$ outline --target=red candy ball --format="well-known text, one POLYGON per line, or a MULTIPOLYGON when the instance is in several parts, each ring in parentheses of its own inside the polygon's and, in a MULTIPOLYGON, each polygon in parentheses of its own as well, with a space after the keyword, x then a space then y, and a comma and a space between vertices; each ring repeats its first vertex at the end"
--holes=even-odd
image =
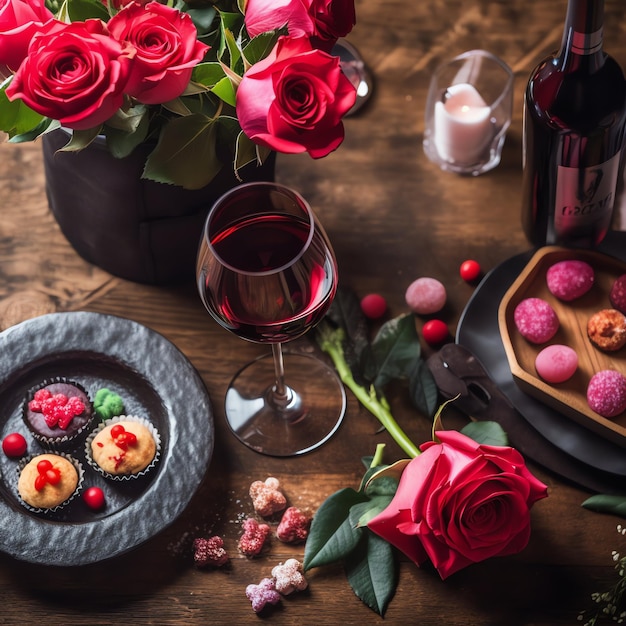
POLYGON ((480 265, 477 261, 469 259, 463 262, 460 266, 459 272, 462 279, 468 282, 472 282, 478 279, 482 271, 480 265))
POLYGON ((449 334, 447 325, 442 320, 434 319, 425 323, 422 329, 422 334, 425 341, 431 345, 437 345, 443 343, 448 338, 449 334))
POLYGON ((93 510, 99 510, 103 508, 105 504, 105 498, 103 490, 98 487, 89 487, 83 494, 83 499, 87 506, 93 510))
POLYGON ((362 298, 360 304, 363 314, 370 319, 377 319, 382 317, 385 313, 387 309, 387 304, 385 299, 380 294, 369 294, 362 298))
POLYGON ((27 443, 25 438, 19 433, 11 433, 4 438, 2 442, 2 448, 4 453, 9 457, 19 458, 24 455, 27 449, 27 443))

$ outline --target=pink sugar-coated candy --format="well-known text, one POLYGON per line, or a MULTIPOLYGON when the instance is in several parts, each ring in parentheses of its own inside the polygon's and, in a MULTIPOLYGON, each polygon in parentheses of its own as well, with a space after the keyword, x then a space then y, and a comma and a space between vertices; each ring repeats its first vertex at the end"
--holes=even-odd
POLYGON ((447 296, 445 287, 441 282, 433 278, 427 277, 421 277, 412 282, 407 289, 405 293, 405 299, 407 304, 412 311, 421 315, 427 315, 435 313, 441 310, 445 304, 447 296))
POLYGON ((542 379, 549 383, 560 383, 565 381, 572 377, 578 366, 578 357, 575 351, 566 345, 554 344, 547 347, 540 351, 535 360, 535 367, 537 372, 542 379))
POLYGON ((595 276, 593 268, 586 262, 578 260, 565 260, 553 264, 547 271, 546 276, 546 280, 549 291, 556 297, 563 301, 572 301, 582 296, 590 290, 594 284, 595 276))
POLYGON ((595 412, 604 417, 614 417, 622 413, 626 408, 626 379, 621 373, 614 370, 604 370, 595 374, 590 380, 587 390, 587 401, 591 409, 595 412))
POLYGON ((521 335, 530 342, 536 344, 541 344, 552 339, 558 330, 559 326, 559 319, 549 303, 542 299, 532 297, 523 300, 517 305, 514 311, 514 322, 521 335))

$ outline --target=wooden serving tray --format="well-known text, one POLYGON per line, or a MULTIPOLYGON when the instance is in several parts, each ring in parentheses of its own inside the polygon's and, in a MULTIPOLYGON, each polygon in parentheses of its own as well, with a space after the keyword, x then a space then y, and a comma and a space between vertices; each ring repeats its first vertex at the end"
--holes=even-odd
POLYGON ((605 353, 594 347, 588 339, 586 330, 588 318, 600 309, 611 308, 608 295, 615 279, 626 272, 626 264, 614 258, 597 252, 549 246, 541 249, 535 254, 504 296, 498 310, 498 322, 503 343, 512 374, 517 384, 527 393, 593 431, 621 445, 626 447, 626 411, 615 418, 604 418, 590 409, 585 398, 588 383, 593 374, 603 369, 614 369, 626 376, 626 347, 612 353, 605 353), (560 327, 555 337, 545 344, 535 345, 523 338, 515 326, 513 317, 515 308, 520 301, 529 297, 542 298, 551 304, 560 321, 560 327), (547 269, 556 262, 570 259, 582 260, 590 264, 595 272, 595 282, 591 290, 580 298, 571 302, 563 302, 554 297, 548 290, 545 277, 547 269), (572 378, 563 383, 549 384, 543 381, 536 372, 534 364, 537 354, 549 344, 563 344, 575 349, 579 359, 578 369, 572 378))

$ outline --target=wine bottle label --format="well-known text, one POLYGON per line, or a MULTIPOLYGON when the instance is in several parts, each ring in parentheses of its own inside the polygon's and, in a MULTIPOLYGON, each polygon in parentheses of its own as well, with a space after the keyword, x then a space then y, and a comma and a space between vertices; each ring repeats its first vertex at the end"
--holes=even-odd
POLYGON ((608 223, 612 213, 619 170, 620 151, 615 156, 603 163, 583 169, 562 166, 558 165, 555 205, 555 229, 557 236, 565 236, 573 232, 580 232, 586 228, 604 221, 608 223))
POLYGON ((575 54, 584 55, 591 55, 601 50, 603 43, 603 30, 601 29, 591 33, 587 33, 572 31, 571 34, 571 49, 575 54))

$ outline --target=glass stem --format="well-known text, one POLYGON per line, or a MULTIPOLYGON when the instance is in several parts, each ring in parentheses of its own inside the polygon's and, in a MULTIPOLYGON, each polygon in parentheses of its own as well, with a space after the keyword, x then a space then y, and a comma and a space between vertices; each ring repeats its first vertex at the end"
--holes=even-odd
POLYGON ((282 349, 282 343, 272 343, 272 350, 275 373, 274 397, 276 401, 282 404, 286 404, 289 400, 284 381, 284 367, 282 349))

